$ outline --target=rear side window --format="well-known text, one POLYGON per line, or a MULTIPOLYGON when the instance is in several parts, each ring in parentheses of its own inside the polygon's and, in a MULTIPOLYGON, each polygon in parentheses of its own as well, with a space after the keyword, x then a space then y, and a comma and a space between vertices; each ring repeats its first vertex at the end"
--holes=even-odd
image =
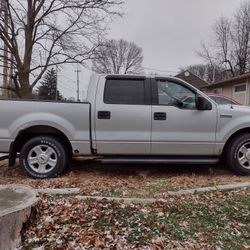
POLYGON ((145 104, 144 92, 144 80, 122 79, 108 79, 106 82, 104 92, 104 103, 111 104, 121 104, 136 105, 140 105, 145 104))

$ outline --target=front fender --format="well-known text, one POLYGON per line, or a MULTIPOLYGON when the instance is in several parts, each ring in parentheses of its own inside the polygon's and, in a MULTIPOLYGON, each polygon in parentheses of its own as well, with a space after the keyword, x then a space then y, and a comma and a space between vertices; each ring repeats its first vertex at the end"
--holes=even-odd
MULTIPOLYGON (((216 136, 217 140, 217 142, 225 143, 233 134, 240 130, 248 128, 250 129, 250 116, 244 116, 242 117, 234 118, 230 121, 227 120, 223 122, 219 122, 216 136)), ((229 119, 227 118, 218 118, 221 119, 229 119)))

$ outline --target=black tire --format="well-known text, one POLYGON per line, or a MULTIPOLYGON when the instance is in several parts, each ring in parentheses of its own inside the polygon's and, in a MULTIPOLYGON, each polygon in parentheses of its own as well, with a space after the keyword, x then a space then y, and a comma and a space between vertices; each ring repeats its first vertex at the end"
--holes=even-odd
POLYGON ((236 137, 230 141, 226 148, 225 152, 226 162, 229 167, 237 173, 241 175, 250 175, 250 134, 241 134, 236 137), (242 152, 242 147, 245 145, 248 150, 249 147, 249 152, 247 152, 245 156, 242 152), (243 157, 243 155, 246 159, 245 163, 240 163, 239 159, 243 157))
POLYGON ((55 177, 62 173, 68 164, 68 154, 66 149, 62 143, 57 139, 53 137, 49 136, 38 136, 31 139, 25 143, 20 152, 20 165, 27 175, 33 178, 39 179, 55 177), (38 163, 33 163, 30 161, 34 158, 36 162, 36 158, 38 163), (50 148, 50 154, 45 152, 50 148), (52 167, 48 164, 51 164, 50 159, 53 163, 52 167), (42 153, 37 153, 37 150, 42 153), (46 151, 40 151, 44 149, 46 151))

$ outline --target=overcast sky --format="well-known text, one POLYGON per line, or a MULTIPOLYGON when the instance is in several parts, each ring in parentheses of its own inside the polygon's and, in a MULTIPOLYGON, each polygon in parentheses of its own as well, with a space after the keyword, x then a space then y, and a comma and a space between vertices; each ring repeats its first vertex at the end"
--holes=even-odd
MULTIPOLYGON (((123 38, 123 39, 134 42, 143 49, 144 59, 143 65, 146 73, 154 72, 171 75, 176 75, 181 67, 203 62, 195 53, 199 50, 201 41, 210 40, 212 32, 212 27, 217 19, 222 16, 231 17, 237 8, 244 0, 149 0, 125 0, 125 2, 123 10, 125 14, 123 18, 116 18, 110 27, 109 37, 117 39, 123 38)), ((59 77, 60 81, 59 87, 65 96, 76 96, 76 87, 71 88, 67 87, 67 81, 72 80, 76 83, 76 77, 73 66, 69 68, 70 73, 64 78, 63 74, 59 77)), ((90 73, 83 68, 80 75, 81 95, 86 94, 86 87, 90 73)))

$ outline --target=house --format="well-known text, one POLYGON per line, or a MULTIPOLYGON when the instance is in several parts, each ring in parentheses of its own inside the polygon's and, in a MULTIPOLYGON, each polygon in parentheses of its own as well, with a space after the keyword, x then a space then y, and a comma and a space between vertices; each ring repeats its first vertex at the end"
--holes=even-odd
POLYGON ((191 72, 187 70, 185 71, 184 71, 175 76, 176 77, 185 81, 190 84, 199 89, 204 88, 209 85, 208 84, 208 83, 203 80, 191 72))
POLYGON ((200 89, 206 92, 222 94, 229 97, 234 99, 240 103, 244 105, 250 105, 250 73, 245 73, 247 74, 240 75, 227 80, 222 81, 208 85, 208 86, 202 88, 200 89))

